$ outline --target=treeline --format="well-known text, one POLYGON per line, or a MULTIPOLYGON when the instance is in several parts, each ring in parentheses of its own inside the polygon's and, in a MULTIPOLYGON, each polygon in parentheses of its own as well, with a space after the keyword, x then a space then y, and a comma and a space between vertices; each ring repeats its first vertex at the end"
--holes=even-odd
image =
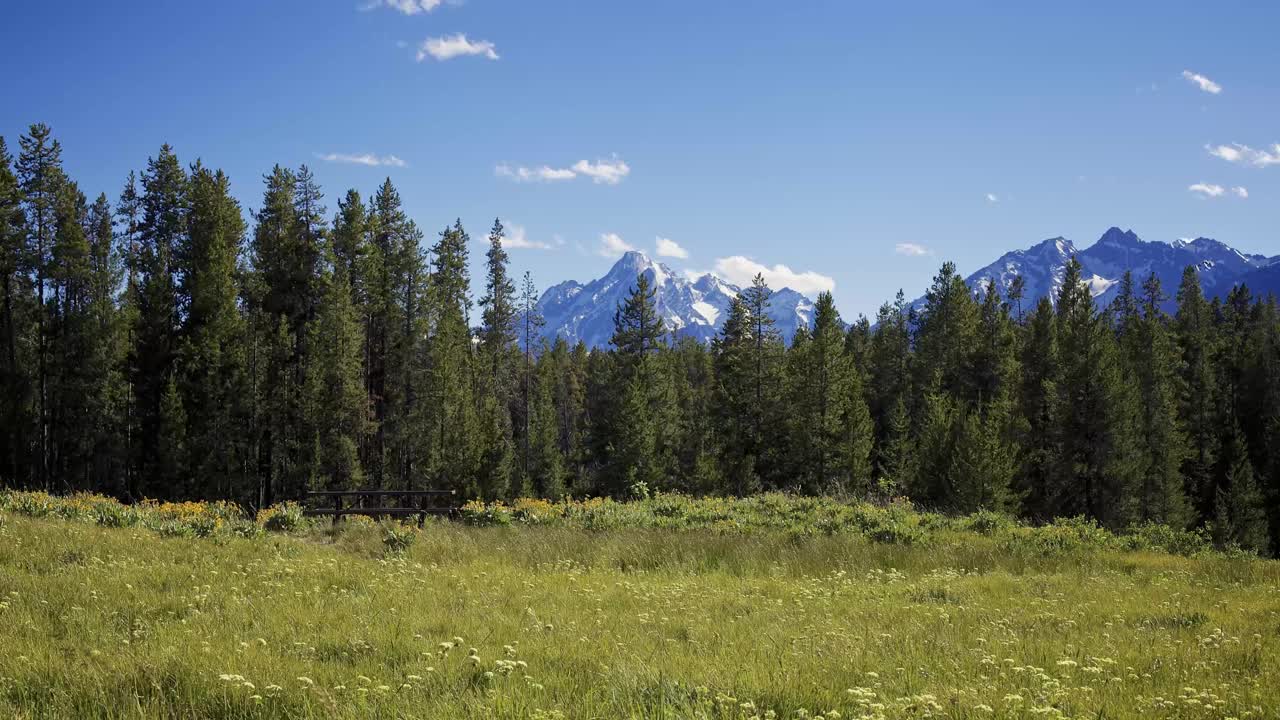
POLYGON ((1118 300, 1100 312, 1072 262, 1056 297, 1024 309, 1020 283, 1004 298, 994 286, 972 293, 950 263, 943 265, 917 312, 902 297, 847 327, 827 293, 818 297, 813 325, 786 342, 769 319, 770 290, 761 277, 732 303, 721 334, 709 346, 668 332, 656 310, 654 291, 643 274, 617 313, 611 350, 542 342, 533 279, 512 277, 500 221, 488 233, 483 296, 473 303, 468 266, 471 239, 459 221, 441 229, 429 246, 388 179, 368 200, 349 189, 330 216, 310 170, 276 167, 264 178, 263 199, 250 227, 222 172, 197 162, 184 166, 168 145, 127 181, 117 199, 88 199, 62 168, 60 147, 46 126, 36 124, 21 138, 15 159, 0 138, 0 424, 0 483, 62 491, 91 490, 129 498, 225 498, 260 506, 296 497, 307 488, 453 488, 470 497, 629 495, 659 490, 743 494, 767 489, 908 497, 925 506, 949 511, 1000 510, 1039 520, 1082 514, 1114 529, 1145 522, 1207 529, 1218 543, 1268 551, 1280 530, 1280 317, 1274 298, 1261 301, 1239 286, 1223 301, 1203 297, 1194 267, 1184 273, 1175 317, 1160 310, 1167 294, 1157 278, 1126 278, 1118 300))

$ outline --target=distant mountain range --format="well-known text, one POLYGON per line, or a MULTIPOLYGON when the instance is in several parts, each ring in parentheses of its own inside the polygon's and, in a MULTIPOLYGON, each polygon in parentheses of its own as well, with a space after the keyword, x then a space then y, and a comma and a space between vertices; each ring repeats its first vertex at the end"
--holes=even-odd
MULTIPOLYGON (((607 347, 614 330, 614 311, 633 289, 640 274, 645 274, 655 289, 657 309, 669 332, 706 341, 715 336, 726 317, 731 300, 740 291, 739 287, 708 273, 692 280, 636 250, 624 254, 603 277, 584 284, 574 281, 566 281, 547 289, 538 302, 538 308, 546 321, 544 335, 549 339, 564 337, 571 345, 581 340, 589 347, 607 347)), ((789 340, 797 328, 812 322, 813 301, 788 287, 774 290, 772 297, 772 315, 782 336, 789 340)))
MULTIPOLYGON (((1112 227, 1094 244, 1080 251, 1064 237, 1050 238, 1028 248, 1009 252, 965 278, 968 285, 980 294, 991 279, 1006 296, 1016 276, 1024 277, 1023 309, 1029 310, 1045 295, 1056 299, 1069 258, 1075 256, 1082 265, 1084 278, 1100 308, 1109 305, 1116 296, 1125 270, 1132 271, 1138 287, 1152 271, 1159 277, 1169 298, 1165 309, 1173 311, 1175 295, 1185 266, 1197 267, 1206 296, 1223 296, 1238 283, 1245 282, 1256 295, 1280 294, 1280 257, 1242 253, 1219 241, 1207 238, 1169 242, 1143 241, 1134 232, 1112 227)), ((614 311, 635 286, 637 276, 644 272, 656 290, 658 311, 670 332, 707 342, 714 337, 726 317, 730 301, 741 289, 710 273, 691 279, 638 251, 626 252, 604 276, 585 284, 568 280, 546 290, 537 305, 546 321, 544 335, 550 340, 560 335, 572 344, 581 340, 589 347, 607 347, 613 332, 614 311)), ((771 313, 782 336, 789 341, 800 326, 809 326, 813 319, 814 301, 793 289, 774 289, 771 313)), ((912 304, 922 307, 923 297, 912 304)))
POLYGON ((1012 251, 968 276, 965 281, 980 294, 993 278, 1001 293, 1007 295, 1015 277, 1022 275, 1025 284, 1022 307, 1030 309, 1045 295, 1057 298, 1066 266, 1073 255, 1081 262, 1083 276, 1099 308, 1108 306, 1119 292, 1121 279, 1126 271, 1132 271, 1137 287, 1152 273, 1156 273, 1168 298, 1166 309, 1171 311, 1183 271, 1188 265, 1197 267, 1205 296, 1225 295, 1237 282, 1246 282, 1252 290, 1265 293, 1268 288, 1280 290, 1280 257, 1245 254, 1217 240, 1206 238, 1169 242, 1143 241, 1132 231, 1111 227, 1092 246, 1081 250, 1062 237, 1048 239, 1024 250, 1012 251))

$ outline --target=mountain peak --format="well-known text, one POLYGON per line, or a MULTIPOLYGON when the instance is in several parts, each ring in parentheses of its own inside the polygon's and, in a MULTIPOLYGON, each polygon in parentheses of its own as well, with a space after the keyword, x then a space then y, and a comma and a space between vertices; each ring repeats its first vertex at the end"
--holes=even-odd
POLYGON ((1063 237, 1059 236, 1044 240, 1032 246, 1025 251, 1025 254, 1036 256, 1055 256, 1068 257, 1075 254, 1076 250, 1072 242, 1063 237))
MULTIPOLYGON (((570 342, 582 341, 591 347, 606 347, 612 333, 614 309, 633 291, 638 276, 643 275, 648 279, 655 295, 656 309, 672 333, 706 342, 714 337, 726 317, 729 305, 741 289, 710 272, 695 278, 678 272, 638 251, 629 251, 622 254, 604 276, 586 283, 562 283, 546 291, 537 303, 546 321, 544 336, 548 338, 563 337, 570 342)), ((812 300, 783 288, 775 294, 770 314, 783 337, 791 337, 799 326, 812 324, 812 300)))
POLYGON ((1097 243, 1104 245, 1127 247, 1133 247, 1139 245, 1141 242, 1140 238, 1131 230, 1122 230, 1118 227, 1113 226, 1106 231, 1101 237, 1097 243))

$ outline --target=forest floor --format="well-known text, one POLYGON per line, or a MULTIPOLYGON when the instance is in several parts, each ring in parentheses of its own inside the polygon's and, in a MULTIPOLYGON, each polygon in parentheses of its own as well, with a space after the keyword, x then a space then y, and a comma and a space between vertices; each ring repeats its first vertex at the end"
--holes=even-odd
POLYGON ((995 537, 957 531, 914 545, 874 542, 855 534, 730 533, 704 529, 532 527, 434 523, 396 539, 385 527, 361 522, 252 536, 168 537, 140 526, 115 528, 63 519, 9 514, 0 525, 0 717, 9 718, 984 718, 1280 718, 1280 562, 1214 553, 1185 557, 1153 551, 1086 548, 1053 553, 1016 553, 995 537))

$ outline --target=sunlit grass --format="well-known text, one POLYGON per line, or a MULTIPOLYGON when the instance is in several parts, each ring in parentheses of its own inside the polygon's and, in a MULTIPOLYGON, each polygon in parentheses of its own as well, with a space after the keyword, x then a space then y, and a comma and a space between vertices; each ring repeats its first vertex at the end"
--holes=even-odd
POLYGON ((393 717, 1020 718, 1266 718, 1280 713, 1280 563, 1207 552, 1191 557, 1079 541, 1047 545, 1030 529, 1011 527, 979 533, 955 523, 922 522, 926 534, 911 543, 879 541, 861 532, 810 532, 763 528, 750 532, 673 527, 477 526, 432 522, 424 531, 397 527, 398 541, 377 524, 355 521, 336 531, 322 524, 289 534, 215 531, 206 536, 11 510, 0 527, 0 717, 116 718, 393 717))

